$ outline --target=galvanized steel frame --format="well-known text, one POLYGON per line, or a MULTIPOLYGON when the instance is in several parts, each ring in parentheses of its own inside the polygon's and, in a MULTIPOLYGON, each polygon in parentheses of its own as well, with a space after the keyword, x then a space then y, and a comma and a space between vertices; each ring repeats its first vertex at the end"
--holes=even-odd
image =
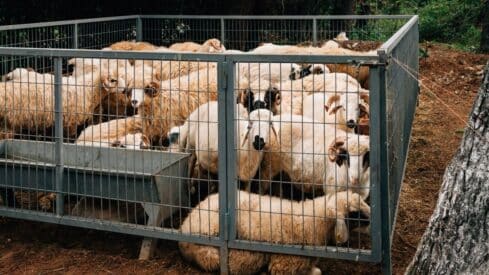
MULTIPOLYGON (((9 217, 33 220, 116 232, 149 237, 191 242, 221 247, 221 272, 227 272, 227 249, 243 249, 270 252, 374 262, 383 262, 383 271, 391 274, 390 249, 403 172, 397 182, 390 182, 389 170, 388 135, 389 137, 387 101, 386 93, 389 88, 389 70, 393 70, 391 58, 393 54, 401 55, 405 52, 407 43, 411 41, 411 55, 405 58, 416 59, 412 69, 417 73, 418 69, 417 56, 413 56, 413 52, 417 53, 418 31, 418 17, 405 15, 339 16, 196 16, 172 15, 133 15, 127 16, 63 21, 5 26, 0 26, 0 31, 66 25, 73 25, 73 47, 78 49, 78 24, 84 24, 125 20, 133 20, 136 27, 136 37, 138 41, 144 40, 142 33, 142 19, 160 19, 171 18, 194 19, 221 19, 221 41, 225 43, 225 24, 227 19, 233 19, 310 20, 313 27, 313 41, 317 42, 317 19, 405 19, 409 21, 379 48, 377 56, 262 55, 230 54, 164 53, 57 49, 0 47, 0 55, 13 56, 54 57, 54 64, 56 100, 56 185, 59 189, 61 185, 63 164, 62 153, 63 148, 61 85, 61 59, 67 57, 96 58, 156 59, 161 60, 218 62, 218 101, 228 107, 219 109, 219 139, 227 141, 219 143, 219 161, 220 223, 220 237, 193 236, 178 234, 175 230, 133 227, 121 223, 98 221, 63 215, 62 207, 63 199, 62 192, 58 193, 56 215, 27 210, 15 210, 0 206, 0 215, 9 217), (234 89, 235 67, 237 62, 297 62, 320 63, 359 63, 370 66, 370 77, 371 169, 371 250, 344 249, 335 247, 324 248, 256 243, 236 239, 235 215, 237 182, 235 161, 236 157, 234 131, 234 89), (390 190, 393 185, 396 190, 390 190)), ((402 163, 404 169, 411 128, 418 91, 403 91, 411 93, 406 111, 408 116, 407 120, 398 123, 404 123, 403 137, 405 144, 401 155, 404 159, 402 163)))

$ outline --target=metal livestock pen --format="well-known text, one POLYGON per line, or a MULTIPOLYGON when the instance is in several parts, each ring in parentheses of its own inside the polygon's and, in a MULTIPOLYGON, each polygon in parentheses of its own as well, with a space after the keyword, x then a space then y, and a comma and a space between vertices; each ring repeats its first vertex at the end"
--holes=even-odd
MULTIPOLYGON (((6 76, 0 84, 0 139, 0 182, 0 216, 61 224, 137 235, 147 238, 174 240, 220 247, 220 272, 228 272, 228 250, 236 249, 371 262, 381 262, 384 273, 391 273, 391 242, 418 93, 418 16, 190 16, 136 15, 128 16, 5 26, 0 26, 0 72, 5 75, 17 68, 27 68, 47 75, 25 73, 27 77, 6 76), (329 64, 332 71, 346 64, 357 77, 361 68, 368 68, 369 106, 369 192, 370 218, 357 215, 344 218, 349 226, 370 224, 370 236, 350 232, 350 238, 344 243, 330 244, 327 239, 320 244, 297 240, 284 243, 242 237, 240 219, 254 211, 242 209, 241 199, 236 192, 241 186, 240 163, 235 165, 242 153, 239 124, 241 120, 247 123, 248 135, 253 123, 249 118, 240 118, 235 106, 242 89, 240 82, 244 74, 250 74, 252 64, 264 64, 263 72, 274 63, 329 64), (114 89, 134 100, 139 72, 134 68, 139 61, 153 67, 160 61, 176 70, 197 63, 207 88, 197 88, 197 92, 215 100, 225 108, 218 108, 217 120, 198 119, 197 123, 217 124, 217 132, 205 134, 221 140, 215 151, 219 159, 216 176, 206 172, 196 184, 188 167, 192 152, 172 150, 167 133, 156 133, 144 149, 114 148, 117 144, 104 145, 102 139, 88 144, 73 142, 88 125, 113 122, 116 117, 123 123, 142 117, 142 134, 146 124, 153 125, 161 118, 173 126, 182 125, 188 117, 156 118, 154 112, 146 117, 135 107, 118 106, 97 118, 86 110, 65 109, 80 88, 83 94, 103 92, 99 89, 114 89), (203 42, 210 38, 218 38, 226 48, 247 51, 257 47, 260 43, 295 44, 306 42, 315 46, 334 37, 343 30, 352 41, 377 41, 376 53, 372 55, 358 54, 331 55, 325 54, 242 54, 234 52, 202 53, 159 51, 99 51, 118 41, 144 41, 163 46, 186 41, 203 42), (217 187, 220 208, 214 210, 219 223, 218 233, 213 236, 205 233, 203 228, 189 235, 178 228, 191 209, 217 187), (104 74, 103 70, 69 81, 72 57, 91 67, 116 60, 123 64, 117 66, 117 78, 102 82, 102 74, 111 78, 111 72, 104 74), (78 116, 90 115, 73 129, 66 125, 78 116), (15 124, 22 114, 38 122, 15 124), (28 93, 18 100, 9 97, 24 88, 28 93), (216 80, 210 73, 214 69, 216 80)), ((322 196, 322 189, 313 189, 311 194, 305 194, 306 184, 295 182, 282 173, 271 182, 279 184, 281 203, 322 196)), ((189 78, 177 74, 179 80, 159 83, 170 85, 162 93, 170 97, 177 93, 178 101, 186 88, 176 88, 189 78)), ((260 207, 258 225, 250 218, 247 230, 258 227, 262 236, 261 219, 287 213, 265 210, 260 207)), ((154 242, 146 238, 141 252, 146 254, 154 242)), ((250 181, 262 192, 261 179, 259 175, 250 181)), ((289 91, 282 80, 278 88, 285 95, 289 91)), ((181 101, 169 105, 182 113, 181 101)), ((314 81, 323 79, 323 74, 312 75, 314 81)), ((300 155, 303 160, 308 153, 280 152, 300 155)), ((359 97, 361 86, 351 88, 359 97)), ((75 108, 86 103, 75 99, 75 108)), ((290 74, 280 68, 279 77, 290 74)), ((306 220, 309 216, 302 210, 301 219, 306 220)), ((301 127, 307 127, 307 120, 301 120, 301 127)), ((300 169, 304 175, 307 168, 302 165, 300 169)), ((286 83, 299 84, 300 79, 286 83)), ((279 224, 282 236, 286 230, 279 224)), ((303 234, 307 225, 300 225, 303 234)), ((143 80, 145 93, 149 89, 143 80)), ((268 194, 278 196, 270 189, 268 194)), ((210 208, 199 211, 213 212, 210 208)))

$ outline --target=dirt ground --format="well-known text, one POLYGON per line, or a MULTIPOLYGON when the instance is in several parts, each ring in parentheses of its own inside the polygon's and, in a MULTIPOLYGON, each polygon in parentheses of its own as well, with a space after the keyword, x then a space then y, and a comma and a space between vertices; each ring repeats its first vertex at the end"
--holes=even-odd
MULTIPOLYGON (((421 90, 420 101, 415 118, 405 180, 402 190, 392 250, 394 270, 395 274, 402 274, 415 252, 418 243, 427 225, 436 202, 445 167, 458 148, 464 129, 464 122, 452 113, 453 109, 463 120, 468 116, 481 81, 483 66, 487 61, 489 56, 459 52, 441 45, 421 45, 428 50, 429 57, 421 59, 421 77, 424 86, 421 90), (445 102, 449 107, 441 103, 438 98, 445 102)), ((111 273, 122 274, 130 273, 147 274, 163 273, 168 274, 179 274, 200 273, 200 271, 183 260, 178 251, 176 243, 171 241, 160 241, 156 255, 152 260, 146 261, 137 260, 141 238, 118 234, 39 223, 0 218, 0 274, 30 274, 59 273, 78 274, 82 273, 99 274, 111 273)), ((381 269, 377 265, 342 261, 322 260, 319 265, 324 273, 347 274, 366 274, 379 273, 381 269)))

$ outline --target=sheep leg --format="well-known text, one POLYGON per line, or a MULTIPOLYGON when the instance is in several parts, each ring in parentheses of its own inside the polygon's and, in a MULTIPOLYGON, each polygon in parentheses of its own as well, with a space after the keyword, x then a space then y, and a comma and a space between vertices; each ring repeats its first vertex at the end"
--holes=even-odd
POLYGON ((310 258, 302 256, 297 256, 277 254, 273 254, 270 258, 269 266, 268 266, 270 274, 317 274, 319 269, 314 266, 316 261, 310 258))

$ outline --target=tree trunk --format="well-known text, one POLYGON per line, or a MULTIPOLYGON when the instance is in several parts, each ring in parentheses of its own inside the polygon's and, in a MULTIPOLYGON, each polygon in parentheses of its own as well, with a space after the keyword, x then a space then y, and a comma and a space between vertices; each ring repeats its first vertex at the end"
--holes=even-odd
POLYGON ((482 29, 480 45, 480 51, 483 52, 488 53, 489 51, 489 1, 485 1, 484 5, 483 6, 483 10, 481 14, 482 29))
POLYGON ((487 274, 489 265, 489 71, 489 62, 486 66, 484 79, 468 122, 469 127, 465 132, 462 143, 456 155, 446 170, 436 208, 426 231, 423 236, 413 259, 405 274, 487 274))

